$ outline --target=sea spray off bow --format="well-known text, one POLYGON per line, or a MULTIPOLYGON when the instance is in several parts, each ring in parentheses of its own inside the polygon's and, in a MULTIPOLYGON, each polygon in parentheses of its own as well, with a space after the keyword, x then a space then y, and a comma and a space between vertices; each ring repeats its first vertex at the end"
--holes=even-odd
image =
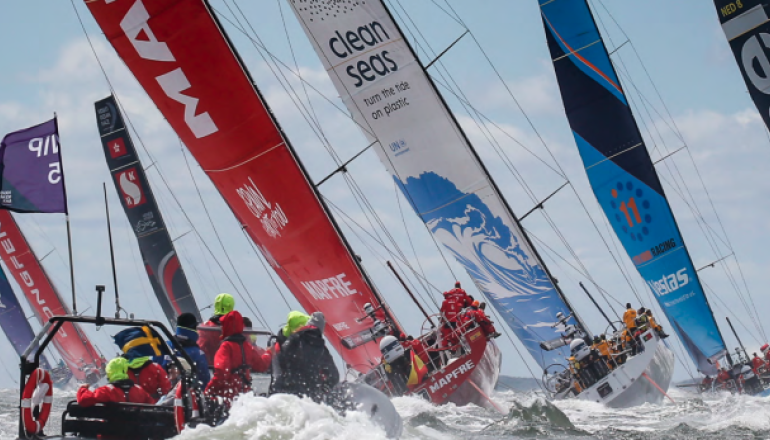
POLYGON ((64 181, 60 158, 57 120, 55 118, 41 124, 6 135, 0 144, 0 208, 19 212, 36 213, 67 213, 64 181))

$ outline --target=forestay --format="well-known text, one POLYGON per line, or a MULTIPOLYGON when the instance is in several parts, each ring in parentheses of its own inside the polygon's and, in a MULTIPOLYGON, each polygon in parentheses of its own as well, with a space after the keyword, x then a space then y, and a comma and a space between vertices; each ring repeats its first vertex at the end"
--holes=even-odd
MULTIPOLYGON (((371 319, 356 320, 364 315, 363 305, 371 302, 376 308, 379 303, 315 189, 206 2, 199 0, 116 0, 104 2, 87 1, 87 6, 117 52, 217 188, 247 233, 305 310, 324 312, 327 322, 325 334, 347 363, 363 373, 379 362, 380 354, 376 343, 370 342, 352 349, 345 348, 341 339, 369 331, 371 319)), ((258 301, 276 301, 262 292, 258 301)))
POLYGON ((124 123, 122 116, 113 95, 95 103, 97 124, 99 130, 107 164, 127 218, 136 237, 150 282, 163 311, 170 323, 175 327, 177 316, 182 313, 191 313, 201 322, 200 313, 161 213, 158 207, 143 168, 124 123))
POLYGON ((724 344, 657 174, 588 6, 585 0, 540 0, 543 23, 568 119, 594 193, 624 248, 657 299, 699 370, 707 375, 715 373, 714 361, 726 353, 724 344))
POLYGON ((713 0, 723 30, 733 52, 749 92, 765 124, 770 128, 770 60, 767 55, 770 48, 770 4, 761 0, 713 0))
POLYGON ((464 135, 387 10, 380 1, 337 3, 289 0, 345 104, 370 141, 378 141, 377 153, 417 213, 435 236, 465 267, 480 289, 500 313, 541 366, 565 362, 565 349, 544 352, 538 344, 560 337, 559 329, 552 326, 559 311, 568 316, 570 311, 519 225, 464 135))

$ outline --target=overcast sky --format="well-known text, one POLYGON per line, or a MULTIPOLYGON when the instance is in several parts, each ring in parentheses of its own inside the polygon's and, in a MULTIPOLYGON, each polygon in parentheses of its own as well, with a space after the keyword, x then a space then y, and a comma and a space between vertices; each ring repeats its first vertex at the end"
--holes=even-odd
MULTIPOLYGON (((710 2, 688 0, 677 2, 614 2, 594 3, 609 47, 623 46, 613 56, 627 91, 642 90, 644 98, 630 94, 654 160, 687 146, 657 166, 697 268, 728 256, 723 262, 701 272, 729 348, 737 345, 723 318, 731 312, 743 342, 752 350, 764 343, 742 303, 748 288, 761 315, 770 308, 770 297, 764 293, 770 277, 766 247, 770 245, 767 167, 770 162, 770 141, 746 89, 710 2), (644 71, 648 71, 667 106, 661 104, 644 71), (707 222, 705 227, 691 208, 697 206, 707 222), (677 126, 684 143, 672 129, 677 126)), ((608 300, 616 312, 628 301, 640 304, 632 290, 648 304, 651 297, 609 230, 589 188, 563 111, 535 1, 450 2, 471 30, 441 61, 476 108, 492 121, 487 127, 513 167, 507 167, 480 128, 450 93, 445 94, 516 214, 520 216, 567 181, 571 183, 545 204, 545 212, 558 228, 558 235, 540 210, 523 221, 567 295, 595 332, 603 332, 607 325, 576 284, 582 280, 596 293, 593 281, 615 299, 608 300), (500 77, 511 90, 526 117, 508 94, 500 77)), ((95 123, 93 103, 111 92, 69 0, 6 3, 0 16, 0 135, 42 122, 58 112, 73 231, 77 292, 81 311, 95 303, 94 284, 104 284, 113 292, 101 182, 107 182, 116 252, 118 283, 123 307, 140 318, 164 319, 139 260, 139 252, 109 178, 95 123)), ((296 303, 280 281, 276 286, 219 195, 116 55, 80 0, 75 2, 90 41, 135 130, 134 138, 199 305, 204 308, 220 292, 233 292, 244 315, 258 317, 257 306, 272 330, 278 327, 296 303)), ((269 51, 325 95, 325 99, 309 89, 306 96, 293 73, 281 68, 306 103, 308 95, 325 135, 339 156, 348 159, 367 145, 363 135, 341 110, 342 104, 290 10, 284 2, 241 2, 237 2, 269 51)), ((365 153, 349 167, 351 177, 361 187, 410 264, 440 290, 447 290, 456 279, 473 286, 458 264, 443 257, 416 216, 404 206, 388 174, 372 152, 365 153)), ((337 166, 274 75, 275 65, 230 23, 232 2, 213 1, 231 37, 314 181, 319 181, 337 166)), ((367 234, 390 240, 361 210, 342 177, 338 175, 322 186, 322 193, 345 213, 334 213, 376 283, 410 333, 418 333, 424 319, 383 265, 389 253, 367 234)), ((37 253, 62 293, 70 292, 64 217, 58 214, 16 216, 37 253)), ((465 31, 431 1, 409 2, 406 15, 398 2, 393 4, 397 19, 407 29, 419 28, 417 49, 425 64, 465 31)), ((528 377, 525 362, 513 348, 519 344, 500 337, 504 355, 503 373, 528 377)), ((417 281, 405 264, 399 264, 429 308, 435 310, 440 294, 417 281)), ((106 331, 87 331, 108 358, 117 352, 106 331)), ((17 375, 15 362, 6 356, 0 360, 14 379, 0 373, 0 386, 11 386, 17 375)), ((446 83, 447 76, 435 67, 430 70, 439 83, 446 83)), ((687 378, 686 369, 678 362, 676 379, 687 378)), ((112 301, 106 301, 106 314, 112 314, 112 301)), ((7 341, 0 337, 0 349, 8 349, 7 341)))

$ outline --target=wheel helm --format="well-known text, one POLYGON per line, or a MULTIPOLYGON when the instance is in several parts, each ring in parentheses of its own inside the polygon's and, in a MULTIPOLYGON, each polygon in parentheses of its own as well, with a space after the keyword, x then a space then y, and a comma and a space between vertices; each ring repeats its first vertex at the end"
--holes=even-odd
POLYGON ((380 342, 380 350, 382 354, 384 359, 387 363, 391 363, 404 355, 404 348, 397 339, 397 338, 391 335, 389 335, 382 338, 380 342))

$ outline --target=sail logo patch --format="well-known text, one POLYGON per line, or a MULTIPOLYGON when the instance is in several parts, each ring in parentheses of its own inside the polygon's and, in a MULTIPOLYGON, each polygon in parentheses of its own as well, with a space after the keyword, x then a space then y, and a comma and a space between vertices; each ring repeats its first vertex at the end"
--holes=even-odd
POLYGON ((124 171, 117 173, 115 177, 117 181, 125 204, 127 208, 133 208, 143 204, 147 201, 137 175, 137 171, 135 166, 124 171))
POLYGON ((116 138, 108 143, 108 150, 109 148, 110 157, 114 159, 123 156, 127 154, 127 150, 123 138, 116 138))
POLYGON ((238 189, 236 191, 253 215, 258 218, 265 231, 270 237, 274 238, 281 237, 280 233, 289 222, 286 215, 278 203, 270 204, 249 176, 249 183, 238 189))
POLYGON ((741 50, 742 67, 751 84, 764 94, 770 94, 770 61, 767 56, 766 52, 766 48, 770 48, 770 35, 766 33, 760 33, 747 39, 741 50), (762 70, 758 72, 755 66, 759 67, 762 70))
POLYGON ((321 300, 347 297, 359 293, 356 289, 352 288, 352 283, 344 279, 348 276, 344 272, 333 277, 319 280, 305 281, 301 282, 302 286, 317 300, 321 300))
POLYGON ((651 289, 655 294, 656 296, 661 297, 676 291, 689 283, 690 277, 688 276, 686 268, 682 268, 674 274, 664 275, 661 279, 655 280, 646 280, 651 289))

